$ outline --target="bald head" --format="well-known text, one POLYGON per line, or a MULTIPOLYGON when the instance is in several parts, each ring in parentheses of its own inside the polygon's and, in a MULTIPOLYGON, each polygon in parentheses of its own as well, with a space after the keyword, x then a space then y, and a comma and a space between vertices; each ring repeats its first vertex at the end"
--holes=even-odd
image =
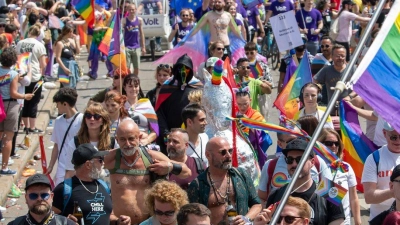
POLYGON ((228 141, 225 138, 221 137, 212 137, 208 142, 206 146, 206 151, 212 152, 213 151, 217 151, 222 147, 226 146, 230 146, 228 141))
POLYGON ((209 162, 209 167, 214 169, 227 170, 232 167, 232 158, 233 150, 230 145, 228 141, 225 138, 221 137, 215 137, 210 139, 206 146, 206 156, 209 162))
POLYGON ((121 134, 128 132, 134 132, 138 134, 140 133, 138 125, 132 120, 123 120, 119 125, 116 132, 118 136, 121 134))
POLYGON ((140 132, 137 124, 132 120, 123 120, 119 125, 116 132, 116 139, 120 147, 123 152, 126 152, 126 155, 131 154, 135 150, 134 148, 138 146, 139 146, 140 136, 140 132))

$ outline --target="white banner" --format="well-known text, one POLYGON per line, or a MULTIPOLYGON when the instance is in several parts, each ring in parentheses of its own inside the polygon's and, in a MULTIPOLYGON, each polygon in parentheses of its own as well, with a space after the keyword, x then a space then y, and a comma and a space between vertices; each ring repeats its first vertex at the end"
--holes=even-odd
POLYGON ((296 20, 293 11, 288 11, 288 12, 277 15, 270 18, 270 20, 274 36, 278 46, 280 52, 292 49, 296 47, 304 44, 300 34, 299 28, 296 20))

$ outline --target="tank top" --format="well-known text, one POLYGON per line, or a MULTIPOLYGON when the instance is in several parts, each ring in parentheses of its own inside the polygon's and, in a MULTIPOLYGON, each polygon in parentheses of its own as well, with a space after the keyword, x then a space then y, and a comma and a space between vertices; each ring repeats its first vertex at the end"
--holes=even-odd
POLYGON ((63 42, 63 48, 61 52, 61 58, 64 58, 69 60, 74 59, 74 56, 75 50, 71 45, 70 43, 68 46, 63 42))
POLYGON ((126 19, 126 23, 124 29, 125 33, 124 37, 124 41, 127 48, 132 49, 140 48, 139 39, 139 27, 140 25, 138 17, 136 16, 134 20, 135 21, 130 21, 127 17, 126 19))
MULTIPOLYGON (((191 24, 189 24, 185 27, 184 28, 181 22, 179 24, 178 22, 178 27, 179 27, 177 32, 178 36, 178 38, 182 39, 190 32, 193 27, 193 25, 191 24)), ((173 45, 174 43, 174 45, 178 44, 175 38, 173 45)), ((175 24, 172 28, 174 29, 175 28, 175 24)))

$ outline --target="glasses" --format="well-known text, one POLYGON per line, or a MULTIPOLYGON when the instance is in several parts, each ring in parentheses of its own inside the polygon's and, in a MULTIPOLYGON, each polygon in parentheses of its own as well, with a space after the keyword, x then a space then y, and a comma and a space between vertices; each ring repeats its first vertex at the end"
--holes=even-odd
POLYGON ((223 156, 225 156, 228 152, 231 156, 233 152, 233 149, 229 149, 227 150, 225 149, 218 152, 223 156))
POLYGON ((120 76, 116 75, 118 76, 113 76, 113 79, 116 80, 120 79, 120 76))
POLYGON ((241 69, 245 70, 246 69, 250 69, 250 66, 240 66, 241 69))
POLYGON ((295 160, 297 164, 299 163, 302 157, 303 156, 299 156, 295 158, 288 156, 290 157, 286 157, 285 160, 288 165, 292 164, 295 160))
POLYGON ((3 24, 0 24, 0 27, 4 27, 3 28, 7 25, 3 24))
POLYGON ((158 68, 163 68, 168 69, 171 67, 167 64, 160 64, 159 63, 158 68))
POLYGON ((299 218, 303 218, 303 217, 287 216, 280 216, 277 221, 278 225, 279 224, 283 221, 281 220, 284 220, 286 224, 293 224, 291 223, 295 222, 295 220, 299 218))
POLYGON ((253 55, 256 54, 252 51, 246 51, 245 54, 248 55, 253 55))
POLYGON ((331 146, 336 145, 334 146, 339 146, 340 142, 338 141, 326 141, 324 142, 323 142, 325 146, 331 146))
POLYGON ((397 141, 395 140, 400 139, 400 135, 393 135, 388 138, 392 141, 397 141))
POLYGON ((189 15, 185 14, 183 15, 180 16, 182 17, 189 17, 189 15))
POLYGON ((94 158, 91 160, 98 160, 100 164, 103 164, 104 160, 103 158, 94 158))
POLYGON ((28 195, 30 200, 37 200, 40 195, 40 198, 43 200, 48 200, 50 196, 50 194, 48 193, 39 193, 41 194, 35 193, 31 193, 28 195))
POLYGON ((329 48, 331 46, 329 45, 321 45, 321 48, 329 48))
POLYGON ((155 211, 154 209, 154 213, 159 216, 161 216, 166 215, 164 216, 170 217, 174 215, 175 213, 175 211, 161 211, 156 209, 155 211))
POLYGON ((226 48, 215 48, 216 50, 221 51, 225 49, 226 48))
POLYGON ((85 113, 84 115, 86 119, 90 119, 89 120, 93 118, 96 120, 99 120, 103 117, 101 115, 97 114, 85 113))

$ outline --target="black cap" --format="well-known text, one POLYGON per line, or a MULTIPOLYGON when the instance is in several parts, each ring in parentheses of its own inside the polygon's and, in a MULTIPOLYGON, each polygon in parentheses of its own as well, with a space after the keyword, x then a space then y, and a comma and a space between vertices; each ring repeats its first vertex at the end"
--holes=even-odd
MULTIPOLYGON (((303 151, 305 151, 306 150, 308 143, 307 141, 301 138, 298 138, 293 140, 288 143, 287 144, 286 148, 282 150, 282 153, 286 156, 288 155, 286 154, 292 150, 303 151)), ((314 151, 311 151, 310 156, 313 157, 314 155, 314 151)))
POLYGON ((342 5, 347 5, 345 4, 351 5, 355 5, 355 3, 353 1, 349 0, 344 0, 342 3, 342 5))
POLYGON ((394 168, 390 177, 390 181, 394 182, 393 181, 393 180, 400 176, 400 165, 398 165, 395 167, 394 168))
POLYGON ((110 152, 106 151, 98 151, 93 145, 89 143, 85 143, 78 146, 78 148, 74 151, 73 156, 71 162, 73 164, 76 166, 79 166, 83 164, 87 161, 97 157, 102 157, 108 154, 110 152))
POLYGON ((50 181, 46 175, 42 174, 35 174, 31 176, 26 180, 25 191, 31 186, 37 184, 44 184, 50 187, 51 190, 51 186, 50 181))

